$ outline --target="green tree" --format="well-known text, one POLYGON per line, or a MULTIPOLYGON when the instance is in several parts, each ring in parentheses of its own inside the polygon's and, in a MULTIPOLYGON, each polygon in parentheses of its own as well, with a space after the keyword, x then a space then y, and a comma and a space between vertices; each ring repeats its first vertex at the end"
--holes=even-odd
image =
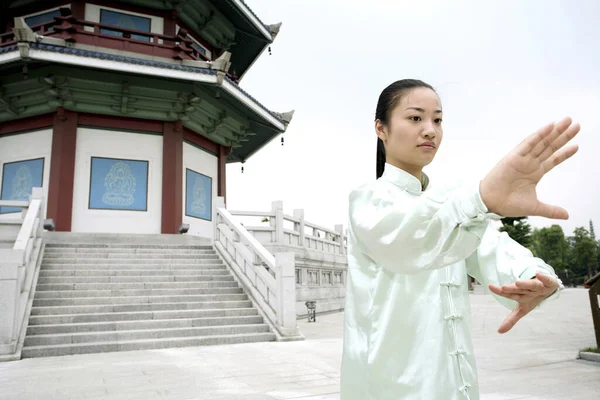
POLYGON ((569 244, 560 225, 552 225, 552 226, 539 229, 536 228, 531 236, 531 241, 532 251, 536 257, 540 258, 553 267, 557 273, 563 273, 569 264, 569 244))
POLYGON ((509 217, 501 219, 503 226, 499 229, 501 232, 505 232, 514 240, 523 246, 531 249, 532 239, 531 235, 532 229, 527 220, 527 217, 519 217, 515 218, 509 217))
POLYGON ((596 257, 595 262, 593 266, 596 270, 598 270, 600 266, 600 240, 596 241, 596 236, 594 230, 594 226, 592 221, 591 218, 589 222, 590 234, 590 238, 596 242, 596 257))
POLYGON ((592 239, 588 230, 583 227, 579 227, 574 230, 571 240, 571 255, 570 259, 571 269, 573 273, 578 276, 582 276, 586 275, 589 277, 595 274, 597 266, 598 242, 592 239))

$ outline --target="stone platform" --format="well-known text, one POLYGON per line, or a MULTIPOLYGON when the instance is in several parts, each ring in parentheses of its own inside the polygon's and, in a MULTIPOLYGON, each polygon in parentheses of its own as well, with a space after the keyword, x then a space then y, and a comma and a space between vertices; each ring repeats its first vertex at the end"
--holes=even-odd
MULTIPOLYGON (((83 355, 32 359, 0 364, 0 400, 71 400, 143 400, 220 400, 233 399, 256 400, 294 399, 299 400, 339 400, 339 367, 341 358, 343 313, 317 316, 317 323, 301 322, 301 330, 308 337, 306 341, 282 343, 265 343, 83 355)), ((582 289, 566 289, 558 301, 550 303, 525 318, 507 335, 498 335, 495 330, 509 311, 498 305, 490 295, 472 294, 474 343, 477 354, 482 400, 584 400, 600 398, 600 363, 576 359, 579 349, 595 345, 587 291, 582 289)))

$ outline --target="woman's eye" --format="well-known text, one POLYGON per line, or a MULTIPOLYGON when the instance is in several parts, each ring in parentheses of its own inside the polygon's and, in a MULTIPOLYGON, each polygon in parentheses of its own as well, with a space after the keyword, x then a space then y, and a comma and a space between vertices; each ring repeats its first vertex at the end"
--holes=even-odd
POLYGON ((436 120, 435 118, 435 123, 440 124, 442 123, 442 119, 441 118, 437 118, 436 120))
POLYGON ((412 116, 411 119, 412 120, 415 122, 417 122, 421 121, 421 117, 417 116, 412 116))

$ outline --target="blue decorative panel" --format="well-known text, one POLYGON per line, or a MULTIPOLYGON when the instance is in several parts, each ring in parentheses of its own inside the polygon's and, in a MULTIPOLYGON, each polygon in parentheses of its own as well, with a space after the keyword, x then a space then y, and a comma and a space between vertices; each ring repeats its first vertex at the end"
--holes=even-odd
POLYGON ((192 217, 210 221, 212 220, 212 178, 186 168, 186 192, 185 215, 192 217))
POLYGON ((92 157, 91 160, 91 170, 89 204, 90 209, 118 210, 141 211, 147 211, 148 175, 149 164, 148 161, 142 161, 92 157))
POLYGON ((55 10, 49 12, 33 16, 26 18, 25 19, 26 24, 31 27, 40 24, 52 21, 54 20, 54 16, 60 16, 60 12, 59 10, 55 10))
MULTIPOLYGON (((6 163, 3 165, 2 178, 2 185, 0 195, 0 200, 28 201, 34 187, 42 187, 43 182, 44 162, 44 158, 35 159, 6 163)), ((16 212, 20 212, 21 208, 7 207, 0 207, 0 214, 16 212)))
MULTIPOLYGON (((100 23, 104 25, 110 25, 118 27, 150 33, 151 29, 151 19, 143 17, 117 12, 109 10, 101 9, 100 19, 100 23)), ((113 35, 122 37, 124 33, 108 29, 102 29, 99 31, 103 34, 113 35)), ((150 37, 132 34, 130 38, 144 41, 150 41, 150 37)))

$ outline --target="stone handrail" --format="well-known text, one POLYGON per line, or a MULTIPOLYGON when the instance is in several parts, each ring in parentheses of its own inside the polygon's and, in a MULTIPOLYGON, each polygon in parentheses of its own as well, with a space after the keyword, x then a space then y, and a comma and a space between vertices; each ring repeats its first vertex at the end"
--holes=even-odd
POLYGON ((260 242, 251 234, 225 209, 222 198, 218 198, 216 203, 215 234, 214 238, 215 248, 231 267, 240 282, 246 289, 248 294, 257 304, 274 330, 280 340, 302 339, 297 325, 296 318, 295 304, 296 303, 294 253, 278 253, 274 256, 266 250, 260 242))
POLYGON ((17 350, 18 343, 23 333, 23 328, 26 317, 28 304, 32 299, 34 279, 41 251, 41 238, 43 230, 44 210, 44 203, 43 192, 41 188, 33 188, 33 193, 29 202, 15 201, 0 201, 0 206, 13 207, 21 207, 24 216, 22 224, 12 249, 0 249, 0 295, 0 335, 0 356, 14 354, 17 350))
POLYGON ((283 213, 283 203, 279 201, 272 202, 272 210, 267 212, 255 211, 230 211, 231 215, 242 218, 249 217, 261 217, 269 220, 269 226, 245 226, 244 228, 254 235, 262 244, 295 246, 317 251, 345 255, 347 246, 347 237, 344 231, 343 225, 336 225, 333 230, 305 221, 304 216, 304 210, 300 209, 294 210, 293 216, 287 215, 283 213))

